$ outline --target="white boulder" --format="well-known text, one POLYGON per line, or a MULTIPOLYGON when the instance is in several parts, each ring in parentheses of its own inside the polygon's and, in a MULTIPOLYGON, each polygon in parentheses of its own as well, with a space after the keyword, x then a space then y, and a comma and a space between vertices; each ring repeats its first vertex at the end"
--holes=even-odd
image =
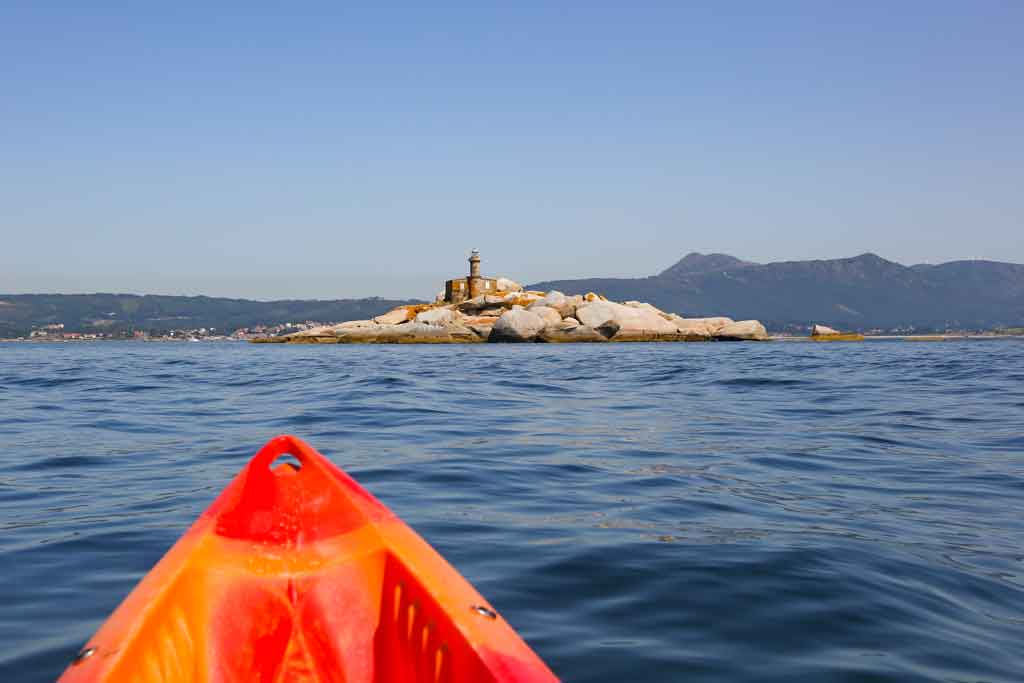
POLYGON ((497 316, 466 316, 459 322, 463 325, 471 330, 484 340, 488 338, 492 329, 498 318, 497 316))
POLYGON ((489 295, 481 295, 459 303, 457 307, 462 313, 473 314, 479 311, 496 307, 504 307, 506 303, 505 296, 489 295))
POLYGON ((700 339, 706 339, 711 337, 720 328, 713 327, 705 321, 700 319, 686 319, 674 314, 670 314, 669 321, 674 324, 678 333, 689 338, 700 339))
POLYGON ((549 327, 540 332, 538 336, 538 341, 552 343, 609 342, 608 337, 588 326, 578 324, 568 327, 563 325, 556 327, 549 327))
POLYGON ((461 314, 450 308, 444 307, 431 309, 418 313, 415 318, 416 322, 430 325, 441 326, 451 324, 456 322, 461 318, 461 314))
POLYGON ((522 285, 508 278, 501 277, 496 280, 496 286, 498 291, 509 292, 519 292, 523 290, 522 285))
POLYGON ((676 315, 667 313, 649 303, 643 302, 630 301, 625 303, 624 305, 641 310, 644 310, 655 314, 667 320, 671 320, 671 316, 676 315))
POLYGON ((384 325, 393 325, 403 323, 409 320, 412 316, 412 311, 407 307, 402 306, 394 309, 373 319, 374 322, 384 325))
POLYGON ((688 336, 707 337, 714 336, 725 326, 734 322, 731 318, 723 317, 699 318, 684 318, 675 314, 668 314, 668 318, 676 327, 680 333, 688 336))
POLYGON ((540 301, 530 305, 527 310, 532 312, 539 316, 545 321, 545 325, 549 327, 559 325, 562 321, 562 317, 558 311, 548 306, 540 305, 540 301))
POLYGON ((546 322, 539 314, 517 307, 503 313, 494 324, 488 340, 494 342, 522 342, 535 340, 539 332, 545 328, 546 322))
POLYGON ((661 335, 675 335, 677 331, 676 325, 654 312, 643 308, 637 308, 606 301, 594 301, 577 307, 575 316, 581 324, 607 334, 613 326, 617 326, 612 336, 620 340, 654 337, 661 335))
POLYGON ((553 290, 545 294, 545 296, 536 304, 549 307, 557 311, 563 317, 572 316, 575 311, 576 302, 574 298, 568 297, 559 291, 553 290))
POLYGON ((525 292, 520 291, 516 292, 511 292, 503 296, 503 300, 507 304, 511 303, 521 305, 528 305, 543 298, 541 294, 530 292, 525 292))
POLYGON ((718 339, 729 340, 743 340, 762 341, 768 339, 768 335, 764 326, 758 320, 745 320, 727 324, 717 331, 715 335, 718 339))

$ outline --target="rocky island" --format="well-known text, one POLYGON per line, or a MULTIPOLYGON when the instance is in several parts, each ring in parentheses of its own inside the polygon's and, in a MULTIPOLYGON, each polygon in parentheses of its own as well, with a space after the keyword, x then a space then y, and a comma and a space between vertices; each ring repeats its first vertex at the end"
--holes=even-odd
POLYGON ((761 341, 769 339, 765 327, 757 320, 735 321, 727 317, 685 318, 639 301, 613 302, 596 293, 568 295, 558 291, 525 291, 521 285, 507 278, 490 278, 480 275, 480 255, 474 250, 469 258, 470 270, 468 277, 448 280, 433 304, 402 305, 372 319, 351 321, 319 327, 288 335, 255 339, 255 343, 454 343, 547 342, 552 343, 599 342, 702 341, 761 341))

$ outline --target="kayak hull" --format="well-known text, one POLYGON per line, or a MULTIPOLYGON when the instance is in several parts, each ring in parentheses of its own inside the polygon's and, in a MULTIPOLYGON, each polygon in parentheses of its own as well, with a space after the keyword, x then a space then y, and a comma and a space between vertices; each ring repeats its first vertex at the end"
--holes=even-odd
POLYGON ((430 546, 354 480, 301 440, 287 435, 272 439, 144 578, 102 626, 60 678, 61 682, 237 683, 259 681, 264 683, 407 681, 556 681, 555 676, 479 593, 430 546), (273 463, 287 453, 298 460, 299 466, 273 463))

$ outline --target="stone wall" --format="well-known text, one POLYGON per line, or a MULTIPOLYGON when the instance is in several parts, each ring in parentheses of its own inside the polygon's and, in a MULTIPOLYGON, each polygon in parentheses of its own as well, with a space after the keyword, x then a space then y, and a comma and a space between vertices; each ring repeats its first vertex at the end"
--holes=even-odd
MULTIPOLYGON (((459 278, 445 281, 445 290, 444 299, 446 303, 460 303, 466 300, 474 297, 470 295, 469 284, 469 278, 459 278)), ((479 277, 479 292, 476 296, 494 294, 498 289, 498 282, 496 278, 479 277)))

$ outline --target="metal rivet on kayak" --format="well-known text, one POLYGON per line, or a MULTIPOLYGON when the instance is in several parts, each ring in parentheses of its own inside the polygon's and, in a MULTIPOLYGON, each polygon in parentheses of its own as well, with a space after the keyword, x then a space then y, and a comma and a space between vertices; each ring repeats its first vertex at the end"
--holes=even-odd
POLYGON ((89 647, 82 650, 77 654, 72 663, 73 665, 77 665, 90 657, 96 652, 97 648, 95 647, 89 647))
POLYGON ((485 606, 475 605, 470 608, 480 615, 492 619, 497 619, 497 613, 485 606))

